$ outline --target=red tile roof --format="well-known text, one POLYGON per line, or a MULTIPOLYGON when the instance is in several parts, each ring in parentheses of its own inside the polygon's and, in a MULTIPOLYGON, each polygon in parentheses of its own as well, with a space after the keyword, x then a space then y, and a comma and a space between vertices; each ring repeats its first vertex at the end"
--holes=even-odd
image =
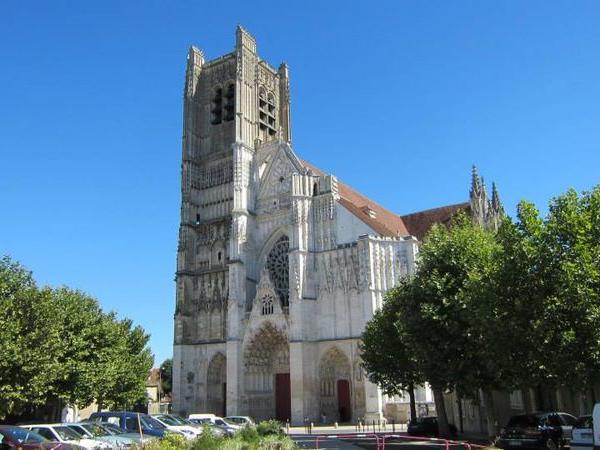
POLYGON ((461 211, 466 211, 470 210, 470 202, 458 203, 460 204, 449 205, 405 215, 401 217, 411 235, 417 237, 417 239, 422 240, 434 223, 447 224, 455 214, 461 211))
MULTIPOLYGON (((469 207, 469 202, 440 207, 403 216, 398 215, 386 209, 338 180, 338 191, 340 198, 339 202, 354 215, 382 236, 399 236, 412 235, 421 240, 434 223, 447 223, 454 214, 469 207)), ((319 169, 306 161, 300 160, 304 165, 314 173, 321 176, 326 175, 319 169)))

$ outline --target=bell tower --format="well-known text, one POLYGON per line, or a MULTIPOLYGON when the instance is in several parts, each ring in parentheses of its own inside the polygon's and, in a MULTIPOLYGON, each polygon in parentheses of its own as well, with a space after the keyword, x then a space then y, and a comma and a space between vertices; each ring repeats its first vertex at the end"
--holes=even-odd
POLYGON ((235 50, 208 62, 200 49, 191 46, 188 53, 184 87, 181 183, 181 217, 177 257, 174 368, 175 400, 179 409, 204 410, 206 396, 197 390, 198 382, 194 380, 196 368, 186 363, 194 359, 185 355, 187 350, 206 352, 215 345, 222 345, 222 353, 230 353, 224 348, 229 339, 235 339, 241 315, 235 305, 242 305, 246 302, 244 255, 247 229, 251 227, 253 203, 252 171, 257 148, 264 143, 277 140, 287 142, 291 140, 288 67, 284 63, 276 70, 258 56, 255 38, 239 25, 236 31, 235 50))

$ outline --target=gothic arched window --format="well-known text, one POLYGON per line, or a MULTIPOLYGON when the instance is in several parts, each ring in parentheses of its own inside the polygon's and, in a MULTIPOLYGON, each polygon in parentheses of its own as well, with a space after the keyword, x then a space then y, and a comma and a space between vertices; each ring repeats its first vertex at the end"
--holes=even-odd
POLYGON ((233 120, 235 116, 235 84, 229 84, 225 93, 225 102, 224 107, 225 115, 224 120, 229 121, 233 120))
POLYGON ((274 303, 273 305, 274 298, 269 295, 265 296, 262 300, 262 315, 269 315, 273 314, 274 310, 274 303))
POLYGON ((211 122, 213 125, 220 124, 222 120, 222 112, 223 92, 221 87, 217 87, 214 92, 213 97, 211 103, 211 110, 212 118, 211 122))
POLYGON ((269 275, 281 302, 282 306, 286 307, 289 303, 289 259, 288 255, 289 249, 289 240, 287 236, 282 236, 274 245, 267 257, 266 266, 269 272, 269 275))

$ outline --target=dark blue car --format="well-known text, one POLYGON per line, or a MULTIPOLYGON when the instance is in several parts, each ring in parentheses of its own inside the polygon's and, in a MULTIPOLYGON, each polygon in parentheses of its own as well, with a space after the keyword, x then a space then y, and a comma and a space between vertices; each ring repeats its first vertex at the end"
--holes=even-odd
POLYGON ((96 412, 91 414, 89 420, 105 423, 111 423, 120 427, 124 432, 133 433, 139 433, 141 425, 141 431, 143 435, 159 437, 163 437, 167 428, 159 422, 157 420, 146 414, 124 411, 112 411, 110 412, 96 412))

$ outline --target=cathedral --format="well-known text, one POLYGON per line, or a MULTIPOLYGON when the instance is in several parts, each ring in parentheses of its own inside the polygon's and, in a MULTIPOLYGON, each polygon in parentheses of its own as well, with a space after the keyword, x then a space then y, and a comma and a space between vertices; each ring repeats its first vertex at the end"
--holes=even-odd
POLYGON ((234 51, 208 62, 201 51, 193 46, 189 51, 185 78, 181 186, 181 217, 177 258, 173 369, 173 411, 184 414, 213 412, 218 415, 248 415, 257 419, 274 418, 300 425, 307 418, 316 422, 324 416, 333 421, 378 420, 384 416, 386 397, 364 376, 359 355, 359 340, 366 323, 380 306, 386 292, 414 270, 420 241, 433 223, 447 223, 456 212, 464 210, 482 224, 493 224, 503 213, 495 187, 489 200, 482 182, 474 171, 470 197, 466 202, 402 216, 393 213, 298 156, 291 144, 290 93, 288 66, 281 64, 277 69, 259 57, 254 37, 238 26, 234 51))

